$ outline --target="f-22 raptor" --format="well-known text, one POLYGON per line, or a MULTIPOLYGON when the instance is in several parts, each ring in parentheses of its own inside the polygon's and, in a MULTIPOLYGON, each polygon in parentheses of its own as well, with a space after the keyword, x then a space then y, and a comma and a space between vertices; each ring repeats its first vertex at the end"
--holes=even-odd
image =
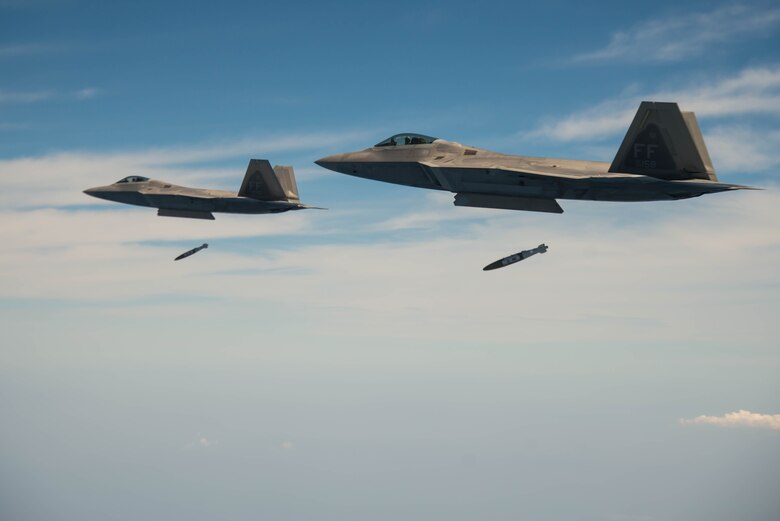
POLYGON ((345 174, 402 185, 455 192, 454 205, 463 206, 559 213, 564 211, 555 199, 576 199, 606 201, 647 201, 684 199, 714 193, 751 187, 719 182, 693 112, 681 112, 676 103, 656 102, 642 102, 612 163, 506 155, 420 134, 397 134, 363 151, 332 155, 315 161, 318 165, 345 174))
POLYGON ((219 190, 183 187, 139 176, 128 176, 113 184, 87 189, 84 193, 99 198, 121 203, 158 208, 158 216, 166 216, 214 220, 213 212, 252 214, 276 213, 317 207, 305 205, 300 202, 293 169, 289 166, 276 166, 272 168, 269 162, 263 159, 251 159, 243 181, 238 193, 219 190))

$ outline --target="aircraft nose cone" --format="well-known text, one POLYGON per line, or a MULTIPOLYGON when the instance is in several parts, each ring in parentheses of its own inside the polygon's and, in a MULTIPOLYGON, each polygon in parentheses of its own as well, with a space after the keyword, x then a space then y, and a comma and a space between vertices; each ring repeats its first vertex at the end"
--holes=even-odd
POLYGON ((316 164, 325 168, 333 169, 332 167, 339 163, 343 162, 343 158, 344 154, 336 154, 324 157, 319 159, 315 161, 316 164))
POLYGON ((107 187, 102 186, 90 188, 83 190, 83 193, 90 196, 101 199, 110 199, 111 191, 107 190, 107 187))
POLYGON ((351 154, 334 154, 336 155, 327 156, 315 161, 316 164, 324 168, 341 173, 347 173, 351 174, 354 169, 353 161, 351 161, 351 154))

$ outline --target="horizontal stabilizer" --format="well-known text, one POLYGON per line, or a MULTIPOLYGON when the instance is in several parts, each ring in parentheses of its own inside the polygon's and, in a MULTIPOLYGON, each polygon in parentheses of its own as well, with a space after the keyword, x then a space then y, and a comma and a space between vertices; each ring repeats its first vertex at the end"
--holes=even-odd
POLYGON ((554 213, 563 213, 563 210, 555 199, 545 199, 521 197, 483 194, 469 193, 457 193, 454 202, 455 206, 517 210, 541 212, 554 213))
POLYGON ((272 168, 268 160, 260 159, 252 159, 249 163, 245 176, 238 194, 241 197, 246 197, 262 201, 282 201, 295 202, 299 201, 298 190, 292 166, 277 166, 272 168))
POLYGON ((157 214, 159 216, 177 217, 212 220, 215 219, 212 213, 207 211, 186 210, 172 209, 167 209, 159 208, 157 214))

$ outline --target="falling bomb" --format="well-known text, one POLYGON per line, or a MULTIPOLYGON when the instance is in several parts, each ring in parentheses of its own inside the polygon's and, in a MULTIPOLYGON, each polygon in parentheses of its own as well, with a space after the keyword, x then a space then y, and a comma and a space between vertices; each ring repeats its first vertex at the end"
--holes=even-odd
POLYGON ((537 247, 529 250, 524 250, 496 261, 484 267, 482 271, 488 271, 504 267, 516 263, 538 253, 545 253, 548 248, 545 244, 542 244, 537 247))
POLYGON ((177 261, 188 257, 202 250, 203 249, 208 248, 208 245, 209 244, 205 243, 200 246, 183 253, 175 258, 174 260, 177 261))

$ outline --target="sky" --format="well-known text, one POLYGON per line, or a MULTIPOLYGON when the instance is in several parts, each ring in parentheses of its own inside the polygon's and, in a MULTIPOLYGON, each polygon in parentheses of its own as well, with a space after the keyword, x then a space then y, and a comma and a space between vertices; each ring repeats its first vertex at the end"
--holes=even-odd
POLYGON ((0 517, 4 520, 397 520, 576 521, 776 520, 780 512, 780 269, 780 8, 771 1, 743 2, 516 2, 332 3, 284 2, 96 2, 73 0, 0 0, 0 517), (562 201, 563 215, 453 207, 453 195, 370 181, 326 171, 312 162, 325 155, 362 149, 400 132, 418 132, 504 153, 611 161, 641 100, 674 101, 696 114, 720 181, 763 188, 672 202, 632 203, 562 201), (189 186, 237 190, 250 157, 294 166, 302 202, 329 209, 272 215, 218 215, 214 222, 157 217, 154 210, 94 200, 81 191, 135 174, 189 186), (545 242, 550 251, 500 271, 482 272, 484 264, 545 242), (176 264, 172 258, 204 241, 210 248, 176 264))

